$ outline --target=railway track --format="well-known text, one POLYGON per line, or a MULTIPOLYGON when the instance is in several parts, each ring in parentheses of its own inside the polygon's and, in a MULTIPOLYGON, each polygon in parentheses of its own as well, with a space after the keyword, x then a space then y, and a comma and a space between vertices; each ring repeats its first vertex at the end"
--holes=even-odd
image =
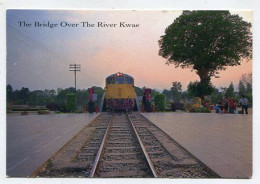
POLYGON ((139 177, 157 177, 156 173, 153 167, 150 162, 149 156, 145 152, 144 148, 143 148, 139 138, 126 113, 119 113, 121 114, 116 114, 108 129, 107 136, 104 137, 104 144, 102 144, 99 152, 104 154, 98 156, 96 161, 97 167, 92 170, 91 177, 139 177))
POLYGON ((103 178, 114 177, 126 177, 130 178, 147 177, 166 177, 189 178, 206 178, 219 177, 213 171, 202 163, 177 143, 160 129, 140 114, 136 112, 130 113, 103 113, 91 124, 92 129, 88 128, 75 138, 79 142, 84 136, 88 134, 89 137, 85 139, 84 144, 77 149, 71 148, 75 143, 74 139, 55 156, 51 160, 51 164, 47 167, 37 176, 68 177, 99 177, 103 178))
POLYGON ((196 158, 170 137, 166 133, 156 126, 142 115, 139 113, 131 113, 129 116, 130 120, 136 128, 137 131, 151 160, 156 171, 160 177, 188 178, 211 178, 220 177, 216 173, 209 168, 196 158))

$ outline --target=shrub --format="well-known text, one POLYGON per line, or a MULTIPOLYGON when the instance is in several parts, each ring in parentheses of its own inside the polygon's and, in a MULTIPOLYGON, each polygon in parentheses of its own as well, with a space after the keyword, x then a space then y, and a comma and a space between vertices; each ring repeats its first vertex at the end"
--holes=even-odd
POLYGON ((75 111, 75 113, 83 113, 83 111, 78 109, 78 110, 75 111))
POLYGON ((66 108, 66 103, 61 103, 60 106, 60 110, 58 111, 63 112, 68 112, 68 110, 66 108))
POLYGON ((164 111, 165 109, 166 102, 166 98, 164 94, 156 94, 154 98, 154 100, 156 111, 164 111))
POLYGON ((74 112, 76 110, 76 106, 77 98, 76 94, 67 94, 66 97, 66 109, 70 112, 74 112))
POLYGON ((61 106, 59 104, 55 103, 48 103, 46 106, 47 109, 51 111, 61 111, 61 106))
POLYGON ((36 112, 40 115, 49 114, 50 113, 49 110, 39 110, 36 112))
POLYGON ((181 110, 182 112, 185 108, 184 109, 184 104, 180 102, 175 102, 171 104, 171 110, 175 112, 177 110, 181 110))
POLYGON ((244 96, 248 99, 249 103, 252 103, 253 102, 253 98, 252 94, 247 94, 244 96))

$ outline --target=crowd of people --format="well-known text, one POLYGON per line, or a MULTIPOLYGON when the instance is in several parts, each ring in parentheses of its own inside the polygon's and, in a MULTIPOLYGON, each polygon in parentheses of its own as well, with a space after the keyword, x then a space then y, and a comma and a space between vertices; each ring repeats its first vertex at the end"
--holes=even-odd
POLYGON ((237 109, 237 105, 240 104, 241 104, 242 108, 242 112, 240 113, 244 114, 244 113, 248 114, 248 100, 243 94, 238 102, 236 102, 234 98, 229 98, 226 96, 217 103, 214 108, 215 108, 216 113, 228 113, 237 114, 239 113, 237 109))

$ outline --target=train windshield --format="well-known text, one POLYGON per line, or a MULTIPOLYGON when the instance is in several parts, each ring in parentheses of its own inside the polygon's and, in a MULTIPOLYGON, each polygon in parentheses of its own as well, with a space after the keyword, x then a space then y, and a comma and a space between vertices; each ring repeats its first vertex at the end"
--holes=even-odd
POLYGON ((115 78, 113 77, 111 77, 107 79, 107 84, 115 84, 115 78))
POLYGON ((116 84, 124 84, 124 76, 118 76, 120 77, 116 77, 116 84))
POLYGON ((133 79, 128 77, 126 77, 126 84, 133 84, 133 79))

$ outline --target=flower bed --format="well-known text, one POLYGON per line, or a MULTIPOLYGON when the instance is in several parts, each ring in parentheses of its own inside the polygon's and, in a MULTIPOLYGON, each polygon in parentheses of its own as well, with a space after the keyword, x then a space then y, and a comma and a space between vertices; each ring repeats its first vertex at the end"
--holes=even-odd
POLYGON ((201 113, 211 113, 211 111, 206 107, 194 107, 193 105, 189 104, 185 104, 185 107, 186 111, 190 112, 201 113))

